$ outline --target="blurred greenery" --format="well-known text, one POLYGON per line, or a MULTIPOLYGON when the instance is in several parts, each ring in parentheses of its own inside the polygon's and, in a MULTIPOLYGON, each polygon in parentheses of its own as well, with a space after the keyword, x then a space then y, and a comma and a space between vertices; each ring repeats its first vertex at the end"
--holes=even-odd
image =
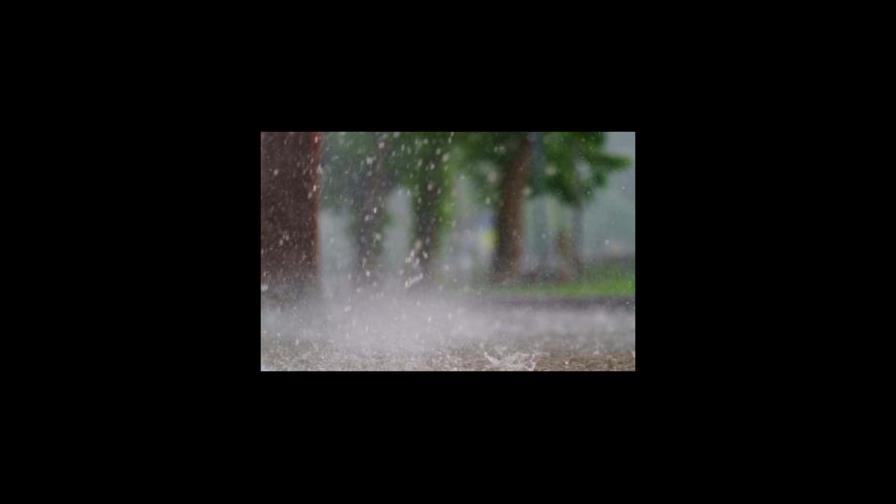
MULTIPOLYGON (((547 168, 543 181, 536 181, 534 170, 528 170, 527 197, 535 197, 545 192, 570 205, 582 205, 593 197, 596 189, 604 186, 609 175, 630 165, 628 157, 606 153, 605 149, 606 132, 547 132, 544 137, 544 145, 547 168)), ((500 204, 499 184, 501 171, 510 161, 520 140, 526 136, 527 132, 503 133, 488 132, 484 133, 461 133, 457 135, 455 159, 461 162, 461 170, 471 177, 482 198, 490 207, 495 208, 500 204)))
POLYGON ((578 206, 583 204, 593 197, 596 189, 605 185, 608 177, 613 172, 627 167, 631 161, 623 156, 614 155, 603 152, 607 134, 600 132, 550 132, 545 134, 544 140, 548 169, 545 179, 545 191, 569 205, 578 206), (576 165, 579 161, 584 162, 583 166, 576 165))
MULTIPOLYGON (((436 269, 454 253, 453 260, 484 262, 481 251, 494 251, 496 239, 493 214, 490 231, 482 231, 484 209, 494 211, 500 206, 502 173, 528 132, 333 132, 326 135, 323 152, 322 207, 347 217, 348 225, 342 228, 359 255, 363 252, 358 244, 371 243, 366 254, 375 271, 386 248, 395 249, 395 269, 402 269, 410 249, 423 242, 423 257, 440 256, 436 269), (396 210, 395 203, 401 201, 401 220, 391 227, 402 226, 400 243, 386 244, 387 230, 396 210), (454 230, 469 232, 468 236, 454 230)), ((600 192, 611 177, 633 166, 634 157, 617 154, 620 150, 609 148, 607 132, 545 132, 543 138, 544 171, 529 169, 524 190, 523 250, 533 249, 533 242, 546 238, 553 245, 560 234, 571 237, 573 255, 586 262, 600 255, 617 255, 634 249, 633 239, 619 241, 633 225, 635 207, 617 190, 600 192), (533 202, 547 205, 549 221, 540 225, 531 215, 533 202), (600 211, 593 211, 595 200, 603 202, 600 211)), ((578 280, 565 285, 540 285, 532 288, 508 287, 536 292, 578 295, 605 294, 632 294, 635 286, 627 277, 596 273, 592 266, 578 280)), ((468 275, 477 276, 476 270, 491 265, 477 264, 468 275)), ((579 260, 573 270, 579 272, 579 260)))
POLYGON ((588 266, 580 279, 566 282, 519 283, 501 286, 482 285, 482 292, 486 294, 500 294, 526 296, 582 298, 601 296, 635 296, 635 273, 634 264, 626 264, 608 263, 588 266))

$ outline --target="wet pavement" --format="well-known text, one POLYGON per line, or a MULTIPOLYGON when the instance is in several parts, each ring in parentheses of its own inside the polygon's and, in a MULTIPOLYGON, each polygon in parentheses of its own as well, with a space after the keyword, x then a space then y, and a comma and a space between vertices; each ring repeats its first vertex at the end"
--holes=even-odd
POLYGON ((589 303, 581 300, 565 304, 556 300, 456 299, 401 297, 350 301, 343 303, 331 302, 295 313, 263 309, 261 325, 261 370, 268 371, 336 370, 341 371, 595 371, 635 369, 635 319, 634 300, 608 303, 604 301, 589 303))

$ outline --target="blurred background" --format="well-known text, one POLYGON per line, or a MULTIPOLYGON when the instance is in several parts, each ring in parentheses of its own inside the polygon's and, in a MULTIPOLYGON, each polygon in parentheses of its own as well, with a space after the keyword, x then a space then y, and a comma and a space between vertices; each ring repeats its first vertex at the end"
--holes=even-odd
POLYGON ((376 289, 425 285, 441 290, 526 296, 634 296, 635 284, 635 132, 472 133, 468 132, 325 132, 321 164, 321 277, 327 297, 359 285, 376 289), (518 181, 514 188, 511 183, 512 174, 518 181))

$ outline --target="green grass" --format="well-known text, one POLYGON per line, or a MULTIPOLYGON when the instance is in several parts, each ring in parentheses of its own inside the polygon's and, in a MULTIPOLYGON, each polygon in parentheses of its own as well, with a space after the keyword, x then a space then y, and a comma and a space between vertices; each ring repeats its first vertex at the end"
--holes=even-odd
POLYGON ((600 296, 635 296, 635 274, 633 265, 628 266, 618 265, 602 265, 588 268, 580 279, 571 282, 557 283, 518 284, 514 285, 485 287, 483 292, 521 296, 558 297, 578 298, 600 296))

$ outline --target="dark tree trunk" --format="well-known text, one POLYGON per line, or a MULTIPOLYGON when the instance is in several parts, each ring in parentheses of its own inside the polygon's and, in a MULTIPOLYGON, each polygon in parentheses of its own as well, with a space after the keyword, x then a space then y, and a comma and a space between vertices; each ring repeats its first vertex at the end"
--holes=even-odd
POLYGON ((505 282, 518 277, 522 255, 523 207, 527 171, 531 152, 531 148, 528 138, 523 138, 513 159, 504 169, 501 182, 501 198, 496 217, 496 228, 498 239, 493 268, 493 282, 505 282))
POLYGON ((356 254, 356 258, 354 278, 358 284, 372 284, 378 281, 379 265, 383 247, 383 237, 386 220, 386 199, 393 185, 386 170, 385 159, 389 149, 388 140, 383 140, 382 144, 377 143, 375 162, 363 172, 359 186, 359 192, 353 202, 356 254))
POLYGON ((261 186, 261 267, 263 300, 287 306, 317 296, 320 288, 319 249, 320 163, 322 136, 319 132, 262 133, 261 186))

